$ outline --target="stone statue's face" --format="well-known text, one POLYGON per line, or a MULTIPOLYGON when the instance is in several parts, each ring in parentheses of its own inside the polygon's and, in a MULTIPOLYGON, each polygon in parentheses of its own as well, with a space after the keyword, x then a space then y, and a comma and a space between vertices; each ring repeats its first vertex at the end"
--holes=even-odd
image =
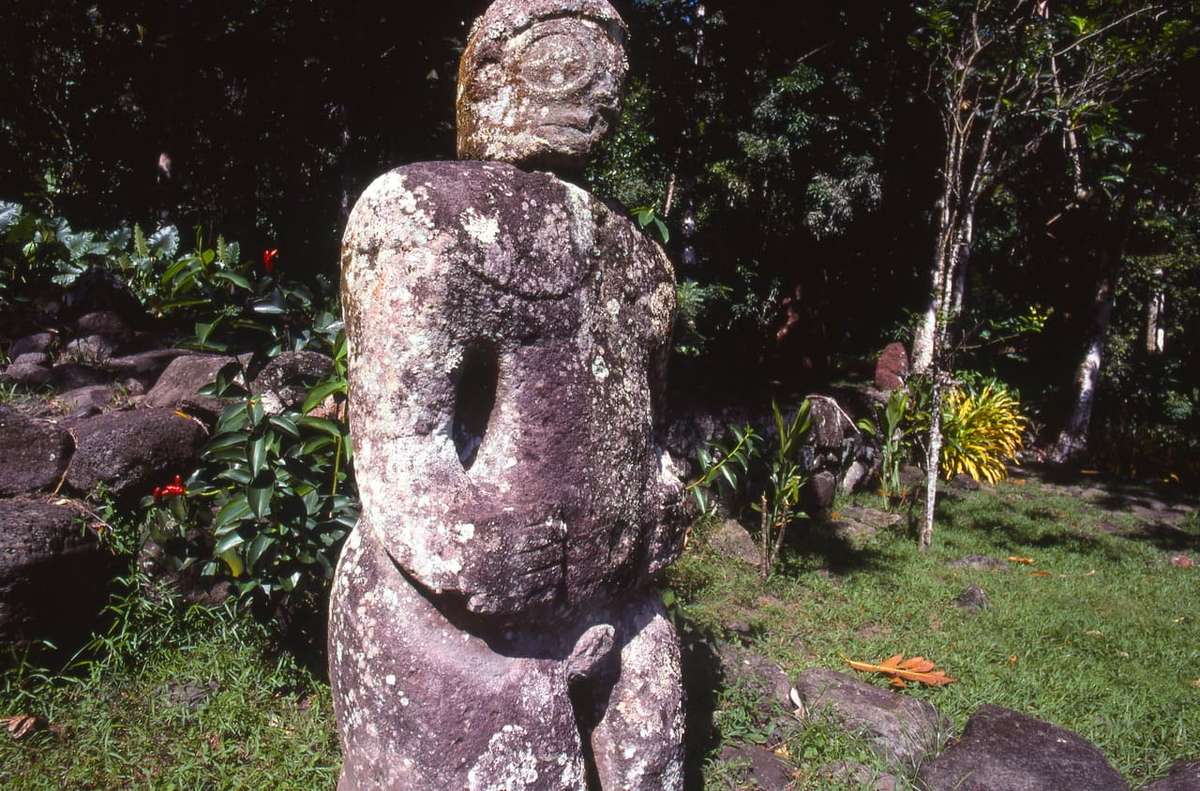
MULTIPOLYGON (((604 138, 616 121, 627 64, 623 45, 624 29, 614 11, 609 19, 600 15, 560 13, 539 18, 520 18, 528 23, 516 30, 491 19, 496 8, 521 4, 521 0, 502 0, 491 8, 473 35, 461 63, 458 113, 460 158, 505 161, 523 168, 572 172, 582 169, 597 144, 604 138)), ((581 5, 603 9, 592 0, 581 5)), ((572 6, 572 0, 564 0, 563 6, 572 6)))

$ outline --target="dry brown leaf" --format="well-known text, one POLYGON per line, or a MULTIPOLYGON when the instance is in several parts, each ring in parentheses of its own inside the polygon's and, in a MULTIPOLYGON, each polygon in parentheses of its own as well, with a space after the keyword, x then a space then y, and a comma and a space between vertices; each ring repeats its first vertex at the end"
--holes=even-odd
POLYGON ((1019 660, 1017 655, 1011 655, 1008 659, 1010 666, 1014 668, 1017 666, 1019 660))
POLYGON ((1191 682, 1191 684, 1194 688, 1199 689, 1200 689, 1200 678, 1197 678, 1191 682))
POLYGON ((1033 558, 1017 556, 1011 556, 1006 559, 1011 563, 1022 565, 1032 565, 1036 562, 1033 558))
POLYGON ((888 676, 892 685, 901 688, 906 687, 908 681, 917 682, 932 686, 944 686, 957 680, 936 669, 935 663, 923 657, 918 656, 905 660, 902 655, 897 654, 877 664, 859 662, 842 657, 849 666, 859 672, 878 673, 888 676))
POLYGON ((0 721, 13 739, 19 740, 47 725, 45 720, 35 715, 22 714, 0 719, 0 721))
POLYGON ((1195 564, 1191 557, 1184 555, 1176 555, 1171 558, 1170 561, 1173 566, 1180 568, 1193 568, 1195 564))
POLYGON ((1043 570, 1038 570, 1034 571, 1030 571, 1030 575, 1036 577, 1049 577, 1053 575, 1051 573, 1043 570))

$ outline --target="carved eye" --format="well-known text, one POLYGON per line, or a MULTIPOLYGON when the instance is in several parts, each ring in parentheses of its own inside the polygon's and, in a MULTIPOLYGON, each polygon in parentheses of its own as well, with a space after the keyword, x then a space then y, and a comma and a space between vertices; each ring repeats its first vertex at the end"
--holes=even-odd
POLYGON ((564 92, 578 89, 590 83, 597 73, 597 43, 563 32, 550 32, 533 40, 519 55, 518 73, 521 79, 532 88, 540 92, 564 92))

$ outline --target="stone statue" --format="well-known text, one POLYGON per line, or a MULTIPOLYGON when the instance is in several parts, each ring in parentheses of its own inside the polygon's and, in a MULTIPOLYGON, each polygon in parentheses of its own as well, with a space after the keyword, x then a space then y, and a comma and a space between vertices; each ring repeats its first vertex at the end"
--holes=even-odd
POLYGON ((350 347, 351 413, 364 518, 347 542, 334 582, 330 629, 330 671, 344 759, 340 789, 681 790, 683 779, 683 707, 678 643, 651 579, 679 555, 684 523, 682 487, 661 444, 661 403, 674 307, 674 275, 665 254, 623 214, 557 175, 577 174, 616 118, 625 72, 624 23, 606 0, 497 0, 474 26, 459 72, 459 161, 403 166, 377 179, 352 211, 343 246, 343 293, 350 347))

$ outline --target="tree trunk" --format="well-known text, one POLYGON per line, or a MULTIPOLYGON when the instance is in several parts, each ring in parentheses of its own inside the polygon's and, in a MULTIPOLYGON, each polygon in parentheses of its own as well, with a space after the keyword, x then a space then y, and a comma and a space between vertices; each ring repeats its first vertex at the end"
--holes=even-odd
POLYGON ((1105 338, 1113 307, 1113 292, 1111 278, 1105 275, 1098 286, 1093 311, 1093 322, 1086 352, 1076 374, 1076 397, 1071 413, 1050 454, 1051 460, 1058 464, 1067 463, 1087 450, 1088 431, 1105 348, 1105 338))
POLYGON ((1165 295, 1162 283, 1164 272, 1159 268, 1154 271, 1154 281, 1147 305, 1147 316, 1145 342, 1147 353, 1155 355, 1165 352, 1165 330, 1162 324, 1162 319, 1165 308, 1165 295))

